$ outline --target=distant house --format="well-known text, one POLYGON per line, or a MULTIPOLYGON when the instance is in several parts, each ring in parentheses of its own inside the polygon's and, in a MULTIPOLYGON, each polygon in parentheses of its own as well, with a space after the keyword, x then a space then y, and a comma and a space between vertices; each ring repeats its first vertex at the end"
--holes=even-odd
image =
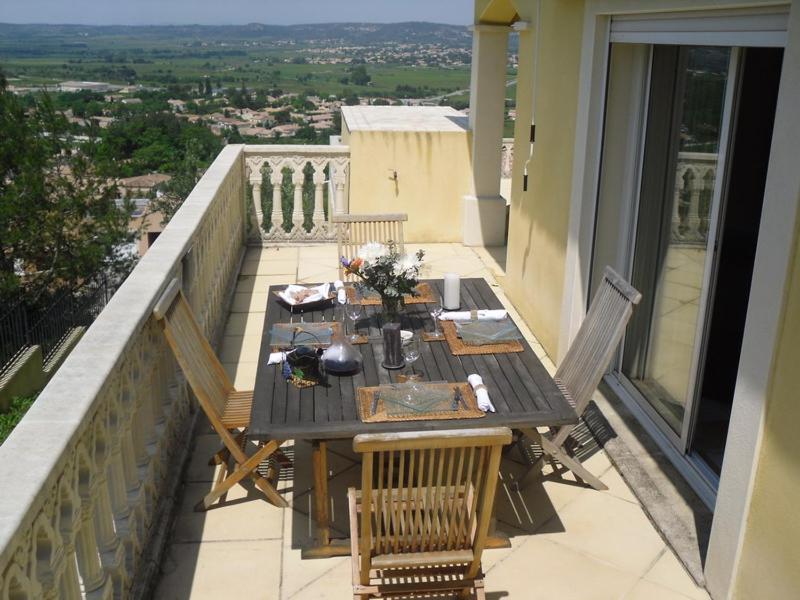
POLYGON ((253 126, 253 127, 239 127, 239 133, 246 136, 265 137, 265 138, 274 137, 274 136, 271 130, 264 127, 253 126))
POLYGON ((120 101, 122 104, 131 105, 141 104, 142 100, 139 98, 134 97, 132 98, 124 98, 120 101))
POLYGON ((171 179, 170 175, 158 173, 151 173, 143 175, 119 179, 115 182, 119 189, 120 193, 123 197, 129 197, 146 196, 159 186, 166 183, 171 179))
POLYGON ((96 122, 100 128, 105 128, 109 127, 111 123, 115 121, 115 117, 101 116, 95 116, 90 118, 90 120, 96 122))
POLYGON ((280 125, 272 128, 272 133, 278 133, 284 137, 293 137, 297 132, 300 128, 300 126, 295 124, 286 124, 284 125, 280 125))
MULTIPOLYGON (((143 256, 156 240, 163 230, 162 222, 163 216, 159 211, 150 212, 150 199, 146 198, 132 198, 127 200, 133 204, 133 209, 130 214, 129 226, 128 227, 130 232, 137 232, 138 236, 136 243, 136 248, 139 256, 143 256)), ((115 201, 118 208, 123 208, 126 201, 124 198, 120 198, 115 201)))
POLYGON ((174 112, 184 112, 186 108, 186 102, 182 100, 178 99, 170 99, 166 101, 174 112))
POLYGON ((92 91, 101 93, 108 92, 117 91, 121 89, 121 87, 104 82, 80 81, 65 81, 58 84, 59 91, 66 92, 92 91))

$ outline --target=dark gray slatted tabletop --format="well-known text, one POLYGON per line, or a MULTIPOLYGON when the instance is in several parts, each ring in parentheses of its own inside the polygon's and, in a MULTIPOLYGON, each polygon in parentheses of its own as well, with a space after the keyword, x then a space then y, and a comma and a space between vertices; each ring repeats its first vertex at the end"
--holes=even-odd
MULTIPOLYGON (((523 340, 524 352, 484 355, 452 356, 447 342, 421 342, 422 356, 414 365, 416 371, 422 373, 424 380, 462 382, 473 372, 481 375, 497 411, 479 419, 436 420, 364 424, 358 417, 355 398, 357 388, 393 382, 401 371, 390 371, 382 367, 381 312, 381 306, 365 306, 365 316, 355 325, 359 333, 370 335, 369 343, 357 346, 364 358, 364 368, 358 375, 345 377, 329 376, 328 387, 318 386, 299 390, 281 377, 280 365, 266 365, 270 353, 269 332, 275 323, 301 320, 298 310, 292 315, 273 292, 285 286, 271 286, 269 295, 256 379, 249 435, 255 439, 330 439, 351 437, 359 433, 411 431, 498 426, 518 427, 549 426, 577 423, 577 416, 527 342, 523 340)), ((483 278, 461 279, 462 309, 502 309, 503 305, 483 278)), ((433 323, 426 304, 408 304, 402 317, 403 328, 416 331, 432 331, 433 323)), ((334 320, 334 310, 332 305, 324 310, 305 312, 302 319, 315 322, 334 320)), ((428 280, 435 290, 442 291, 442 280, 428 280)))

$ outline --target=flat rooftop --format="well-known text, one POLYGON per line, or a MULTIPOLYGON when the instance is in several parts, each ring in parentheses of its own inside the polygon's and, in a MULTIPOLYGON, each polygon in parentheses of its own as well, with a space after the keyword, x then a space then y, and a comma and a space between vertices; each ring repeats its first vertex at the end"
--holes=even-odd
POLYGON ((342 106, 341 110, 344 123, 350 131, 420 131, 443 132, 462 132, 468 129, 468 117, 454 108, 445 106, 342 106))

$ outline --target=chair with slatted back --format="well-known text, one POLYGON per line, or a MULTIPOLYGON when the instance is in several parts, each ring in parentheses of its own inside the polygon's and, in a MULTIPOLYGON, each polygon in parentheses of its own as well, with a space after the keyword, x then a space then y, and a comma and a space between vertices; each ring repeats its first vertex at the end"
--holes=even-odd
POLYGON ((362 434, 355 437, 353 445, 355 451, 362 454, 362 476, 361 491, 351 487, 348 492, 353 585, 354 598, 361 600, 377 595, 412 595, 456 592, 466 599, 473 591, 478 599, 485 598, 481 558, 488 533, 497 483, 502 448, 512 440, 511 431, 505 427, 446 431, 434 431, 388 434, 362 434))
POLYGON ((248 476, 273 504, 283 507, 287 506, 286 502, 277 492, 272 483, 257 472, 258 467, 273 454, 283 463, 288 462, 279 449, 281 441, 271 441, 256 448, 247 444, 247 429, 249 425, 253 391, 237 391, 199 327, 177 280, 173 280, 155 305, 153 312, 164 332, 166 339, 208 420, 223 442, 223 448, 212 457, 210 464, 219 464, 220 468, 213 489, 195 506, 195 510, 206 510, 236 484, 248 476), (245 451, 249 448, 256 450, 249 457, 245 451))
MULTIPOLYGON (((395 243, 400 253, 404 253, 403 223, 408 220, 408 215, 402 212, 397 214, 356 214, 334 215, 333 220, 336 227, 339 258, 344 257, 349 260, 355 257, 358 250, 363 244, 370 242, 378 242, 386 244, 391 241, 395 243)), ((339 278, 343 281, 354 277, 345 273, 343 266, 339 263, 339 278)))
MULTIPOLYGON (((554 376, 555 381, 580 416, 584 413, 593 394, 607 370, 620 342, 633 311, 633 307, 641 300, 641 294, 611 268, 606 266, 602 281, 588 312, 576 336, 554 376)), ((577 425, 568 425, 551 429, 550 434, 542 434, 532 428, 521 430, 542 448, 542 455, 531 467, 522 481, 522 487, 540 473, 545 461, 549 456, 596 490, 604 490, 608 487, 585 468, 565 447, 565 443, 577 425)))

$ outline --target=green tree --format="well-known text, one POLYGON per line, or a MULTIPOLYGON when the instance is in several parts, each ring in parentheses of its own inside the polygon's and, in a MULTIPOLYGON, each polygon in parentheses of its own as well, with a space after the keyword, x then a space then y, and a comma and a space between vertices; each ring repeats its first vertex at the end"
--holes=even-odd
POLYGON ((363 86, 368 85, 371 81, 371 76, 367 72, 366 68, 363 64, 355 67, 351 70, 350 75, 350 79, 354 85, 363 86))
POLYGON ((7 91, 4 77, 0 74, 0 219, 0 237, 2 244, 0 255, 0 301, 7 302, 21 298, 32 306, 64 288, 71 288, 102 273, 113 276, 126 274, 133 260, 119 249, 134 236, 128 231, 129 207, 117 208, 117 189, 98 173, 95 160, 97 141, 92 139, 78 146, 70 136, 67 122, 54 108, 50 98, 45 94, 27 114, 16 96, 7 91))
POLYGON ((272 115, 275 120, 276 124, 288 124, 291 120, 291 113, 289 109, 278 111, 272 115))
POLYGON ((163 186, 162 193, 154 200, 149 203, 149 212, 153 213, 158 212, 162 215, 161 225, 166 225, 194 188, 201 175, 206 164, 202 158, 203 152, 202 144, 197 139, 188 139, 185 143, 182 161, 170 180, 163 186))

